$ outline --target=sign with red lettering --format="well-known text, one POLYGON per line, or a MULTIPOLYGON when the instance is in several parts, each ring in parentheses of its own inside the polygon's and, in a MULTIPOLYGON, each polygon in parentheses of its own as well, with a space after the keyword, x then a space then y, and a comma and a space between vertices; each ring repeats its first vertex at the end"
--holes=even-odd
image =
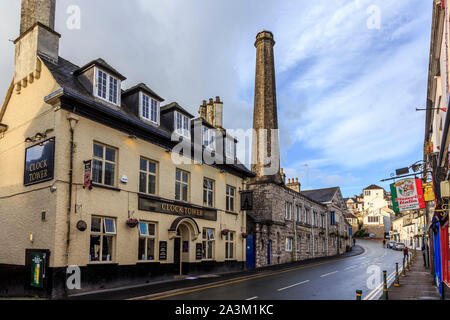
POLYGON ((390 185, 392 197, 393 208, 396 213, 412 210, 422 209, 425 208, 425 204, 423 192, 421 179, 405 179, 392 184, 390 185))
POLYGON ((92 164, 92 160, 87 160, 89 161, 84 161, 85 168, 84 173, 84 183, 83 188, 87 188, 91 189, 92 187, 92 181, 91 172, 92 164))

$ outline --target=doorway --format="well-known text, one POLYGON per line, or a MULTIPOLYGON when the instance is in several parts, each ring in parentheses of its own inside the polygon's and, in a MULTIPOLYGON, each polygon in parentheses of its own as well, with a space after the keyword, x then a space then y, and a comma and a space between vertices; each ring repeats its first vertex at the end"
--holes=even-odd
POLYGON ((177 234, 174 238, 174 257, 175 273, 178 275, 187 275, 189 272, 190 257, 191 245, 189 228, 186 224, 180 223, 177 229, 177 234))

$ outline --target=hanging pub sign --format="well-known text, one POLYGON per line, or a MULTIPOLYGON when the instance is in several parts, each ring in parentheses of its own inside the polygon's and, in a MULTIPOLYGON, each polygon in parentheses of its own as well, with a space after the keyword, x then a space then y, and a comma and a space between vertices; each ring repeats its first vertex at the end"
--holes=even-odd
POLYGON ((34 146, 27 148, 25 154, 24 181, 24 185, 28 186, 40 183, 47 181, 52 180, 54 176, 54 160, 55 144, 55 140, 56 139, 53 138, 34 146))
POLYGON ((431 201, 435 201, 435 195, 434 191, 433 182, 425 182, 427 183, 423 183, 424 197, 424 201, 427 202, 431 201))
POLYGON ((252 210, 253 208, 253 191, 242 191, 240 192, 241 196, 241 210, 252 210))
POLYGON ((421 209, 425 208, 425 204, 423 192, 421 179, 405 179, 390 185, 391 192, 392 196, 393 208, 396 213, 404 212, 405 211, 421 209))
POLYGON ((84 183, 83 188, 87 188, 91 189, 92 187, 92 178, 91 174, 92 170, 91 171, 92 165, 92 160, 91 160, 84 161, 84 163, 85 168, 84 169, 84 183))

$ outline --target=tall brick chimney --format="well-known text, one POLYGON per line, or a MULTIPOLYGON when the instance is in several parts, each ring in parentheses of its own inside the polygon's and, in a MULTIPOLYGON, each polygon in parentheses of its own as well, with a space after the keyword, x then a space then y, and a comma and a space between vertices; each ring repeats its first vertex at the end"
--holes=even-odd
POLYGON ((41 66, 37 55, 41 54, 51 61, 57 63, 58 59, 60 34, 54 31, 55 23, 55 18, 56 0, 22 0, 21 7, 20 35, 15 41, 15 67, 14 80, 17 92, 20 93, 21 89, 40 77, 41 66))
POLYGON ((252 158, 252 169, 257 175, 257 180, 277 183, 281 184, 283 183, 280 171, 280 159, 278 133, 278 127, 277 110, 274 53, 273 48, 275 44, 273 34, 269 31, 263 31, 257 34, 255 45, 256 49, 256 68, 255 89, 254 112, 253 123, 252 158))

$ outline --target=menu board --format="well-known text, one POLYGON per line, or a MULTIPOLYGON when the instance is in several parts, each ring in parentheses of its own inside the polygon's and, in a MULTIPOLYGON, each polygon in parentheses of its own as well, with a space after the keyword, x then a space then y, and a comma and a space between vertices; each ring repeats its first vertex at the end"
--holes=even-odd
POLYGON ((167 260, 167 242, 165 241, 160 241, 159 244, 159 260, 167 260))
POLYGON ((203 254, 203 248, 202 243, 197 243, 196 246, 196 260, 202 260, 203 254))

